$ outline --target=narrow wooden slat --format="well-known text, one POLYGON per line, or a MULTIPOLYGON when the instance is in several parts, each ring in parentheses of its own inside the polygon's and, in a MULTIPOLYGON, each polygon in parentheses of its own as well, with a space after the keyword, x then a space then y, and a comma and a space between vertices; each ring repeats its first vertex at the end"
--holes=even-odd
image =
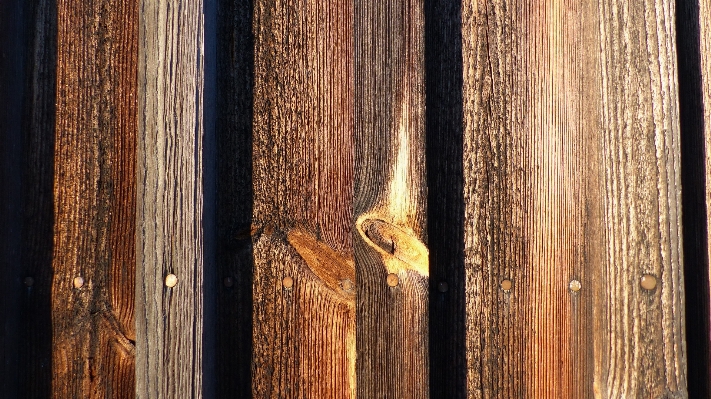
POLYGON ((160 0, 145 0, 140 3, 138 79, 139 83, 137 199, 136 344, 136 388, 138 398, 198 398, 203 396, 203 287, 204 283, 203 254, 203 170, 202 166, 203 146, 203 1, 195 0, 178 3, 160 0), (170 273, 176 277, 175 284, 167 284, 170 273))
POLYGON ((552 3, 465 1, 463 7, 465 260, 467 307, 467 388, 469 397, 655 397, 686 394, 679 213, 679 161, 675 53, 669 3, 567 2, 552 3), (639 284, 644 274, 653 274, 659 283, 649 292, 639 284))
POLYGON ((136 70, 137 31, 136 26, 137 3, 132 1, 107 1, 85 2, 68 0, 57 2, 57 91, 54 192, 54 238, 52 304, 53 337, 52 378, 52 397, 134 397, 134 350, 133 339, 135 194, 136 70))
POLYGON ((711 142, 711 86, 709 82, 711 74, 711 48, 709 43, 711 3, 707 1, 689 0, 677 0, 675 13, 678 54, 680 138, 681 158, 682 212, 684 263, 684 286, 686 309, 686 332, 688 372, 688 382, 689 398, 705 398, 711 396, 711 323, 709 318, 711 313, 711 295, 709 273, 709 241, 708 233, 711 192, 709 188, 709 146, 711 142))
MULTIPOLYGON (((254 398, 316 398, 324 397, 353 398, 355 393, 355 272, 352 255, 353 146, 352 141, 352 1, 291 0, 279 3, 261 0, 255 2, 253 26, 255 35, 253 177, 254 202, 252 238, 254 255, 253 370, 252 390, 254 398)), ((242 237, 251 235, 248 230, 241 233, 242 237)))
POLYGON ((354 238, 358 299, 357 308, 357 390, 359 398, 429 398, 428 315, 428 252, 426 246, 426 207, 427 194, 425 156, 424 16, 423 1, 388 0, 375 2, 355 2, 355 146, 355 209, 356 230, 354 238))
POLYGON ((216 362, 217 397, 251 397, 252 326, 252 286, 253 258, 250 233, 253 207, 252 172, 252 111, 254 80, 254 43, 252 31, 253 1, 220 1, 218 5, 217 44, 217 118, 216 122, 217 162, 216 200, 217 216, 217 285, 216 362))

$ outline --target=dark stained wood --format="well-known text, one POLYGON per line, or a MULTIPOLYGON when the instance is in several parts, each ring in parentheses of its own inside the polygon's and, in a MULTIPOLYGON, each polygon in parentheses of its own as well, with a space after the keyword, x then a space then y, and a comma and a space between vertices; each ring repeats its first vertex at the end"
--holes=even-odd
POLYGON ((252 30, 253 1, 238 1, 227 0, 218 2, 217 41, 217 77, 216 132, 217 150, 216 209, 217 243, 216 258, 217 272, 215 276, 217 285, 216 360, 217 398, 235 397, 246 398, 251 397, 252 331, 252 288, 253 258, 250 233, 253 208, 252 169, 252 121, 254 45, 252 30))
POLYGON ((681 162, 682 210, 684 262, 684 280, 686 311, 685 315, 687 352, 689 398, 706 398, 711 396, 711 337, 709 273, 709 238, 708 233, 711 192, 709 188, 709 150, 711 143, 711 85, 708 78, 711 74, 711 52, 709 30, 711 3, 707 1, 678 0, 676 4, 676 25, 679 78, 679 103, 681 162))
POLYGON ((135 244, 135 143, 136 121, 137 3, 132 1, 59 1, 58 6, 57 63, 57 91, 54 192, 54 236, 52 302, 53 337, 52 394, 56 398, 113 397, 134 397, 134 329, 133 324, 135 244), (77 284, 77 278, 83 279, 83 285, 77 284))
POLYGON ((429 396, 428 319, 428 252, 426 246, 426 211, 427 189, 425 160, 424 9, 422 1, 387 0, 375 2, 356 2, 355 13, 355 187, 354 205, 356 228, 354 239, 358 300, 356 309, 357 373, 358 398, 424 398, 429 396))
POLYGON ((686 394, 680 252, 679 143, 675 81, 675 50, 670 3, 569 2, 561 3, 465 1, 463 5, 465 264, 466 272, 468 397, 676 397, 686 394), (654 274, 660 283, 650 292, 639 286, 642 275, 654 274), (582 283, 579 292, 570 289, 572 279, 582 283), (504 279, 513 282, 509 291, 501 289, 504 279))
POLYGON ((196 0, 176 4, 169 1, 141 1, 140 6, 138 79, 139 83, 138 130, 137 248, 136 293, 136 389, 138 398, 198 398, 203 396, 203 291, 205 275, 203 265, 203 60, 203 1, 196 0), (177 284, 171 287, 166 284, 169 273, 177 277, 177 284))
POLYGON ((355 270, 352 253, 353 142, 352 1, 330 2, 295 0, 278 3, 260 0, 254 2, 254 101, 253 186, 254 194, 253 229, 242 232, 239 237, 253 235, 254 270, 253 355, 252 393, 254 398, 351 398, 355 397, 355 270))

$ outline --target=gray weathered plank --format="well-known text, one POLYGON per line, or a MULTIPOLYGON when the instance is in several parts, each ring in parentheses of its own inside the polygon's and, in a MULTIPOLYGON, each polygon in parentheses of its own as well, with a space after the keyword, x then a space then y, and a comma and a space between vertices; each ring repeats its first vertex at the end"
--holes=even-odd
POLYGON ((203 286, 204 282, 203 247, 202 141, 203 137, 203 1, 195 0, 178 3, 160 0, 143 0, 140 5, 138 64, 139 97, 138 118, 137 206, 136 335, 136 391, 139 398, 202 398, 203 360, 203 286), (165 282, 170 273, 177 277, 177 283, 171 288, 165 282))

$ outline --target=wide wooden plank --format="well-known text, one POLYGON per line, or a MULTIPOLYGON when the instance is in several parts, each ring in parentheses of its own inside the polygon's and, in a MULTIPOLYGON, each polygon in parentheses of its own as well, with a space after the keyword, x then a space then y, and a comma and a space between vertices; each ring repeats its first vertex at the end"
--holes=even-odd
POLYGON ((253 363, 252 391, 255 398, 316 398, 324 397, 353 398, 355 394, 355 272, 352 254, 353 187, 352 98, 353 83, 352 62, 352 2, 348 0, 325 2, 313 0, 292 0, 281 2, 256 0, 253 25, 255 33, 253 175, 254 203, 252 229, 240 233, 242 240, 252 234, 254 260, 253 363))
POLYGON ((134 308, 135 210, 135 174, 137 5, 135 1, 104 1, 88 2, 66 0, 57 3, 58 28, 57 35, 57 99, 54 154, 54 237, 52 303, 53 336, 52 397, 134 397, 134 308))
POLYGON ((711 322, 711 296, 709 272, 709 240, 708 231, 711 200, 711 192, 709 188, 711 161, 710 153, 711 137, 711 54, 710 22, 711 1, 677 0, 676 5, 676 29, 678 50, 679 102, 681 163, 682 211, 684 263, 684 281, 686 308, 686 332, 688 372, 688 383, 689 397, 705 398, 711 396, 711 322))
POLYGON ((387 0, 375 2, 357 2, 355 9, 355 155, 355 228, 354 239, 357 283, 357 389, 359 398, 429 398, 428 311, 428 251, 426 245, 426 209, 427 191, 425 157, 424 6, 422 1, 387 0))
POLYGON ((680 240, 679 143, 675 50, 670 3, 558 2, 553 3, 465 1, 463 5, 465 263, 467 306, 467 388, 469 397, 645 397, 678 396, 686 393, 680 240))
POLYGON ((138 117, 137 205, 136 338, 136 396, 143 398, 198 398, 203 396, 203 290, 205 277, 203 253, 203 1, 193 0, 178 4, 161 0, 145 0, 140 3, 138 63, 139 98, 138 117))

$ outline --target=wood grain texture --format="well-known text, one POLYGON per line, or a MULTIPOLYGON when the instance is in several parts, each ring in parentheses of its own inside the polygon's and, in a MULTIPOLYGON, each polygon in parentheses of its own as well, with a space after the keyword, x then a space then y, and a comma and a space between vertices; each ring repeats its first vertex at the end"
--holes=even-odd
POLYGON ((218 284, 217 289, 216 360, 217 397, 250 397, 252 390, 251 382, 252 346, 252 292, 253 258, 250 233, 253 207, 252 170, 252 114, 254 79, 254 40, 252 32, 253 2, 247 1, 218 1, 217 44, 217 118, 216 125, 217 159, 216 204, 217 244, 216 259, 218 284))
POLYGON ((108 2, 59 1, 57 5, 58 24, 57 43, 57 99, 54 190, 54 235, 52 307, 53 335, 53 368, 52 395, 57 398, 112 397, 134 397, 134 329, 133 325, 135 244, 135 135, 136 129, 137 3, 132 1, 108 2), (80 288, 73 282, 79 276, 84 282, 80 288))
POLYGON ((679 157, 675 51, 670 3, 664 2, 634 4, 571 2, 552 3, 465 1, 463 7, 465 254, 467 310, 467 397, 681 397, 686 394, 684 323, 680 238, 679 157), (648 272, 659 278, 659 286, 649 293, 640 287, 640 278, 648 272), (514 283, 508 292, 499 286, 505 278, 514 283), (569 289, 571 280, 582 282, 580 292, 569 289))
POLYGON ((376 2, 357 2, 355 9, 355 153, 355 210, 356 230, 354 239, 357 285, 357 389, 359 398, 429 398, 428 311, 428 282, 429 270, 426 231, 426 208, 427 192, 425 159, 424 8, 422 1, 389 0, 376 2))
POLYGON ((708 202, 710 198, 708 186, 708 165, 709 115, 709 89, 707 76, 709 76, 709 22, 710 3, 696 0, 678 0, 676 4, 676 19, 680 132, 683 242, 684 260, 684 285, 686 308, 686 330, 688 373, 688 397, 711 397, 711 325, 709 320, 711 296, 709 273, 708 202))
POLYGON ((252 393, 255 398, 297 398, 326 397, 353 398, 355 394, 355 272, 352 256, 353 185, 352 102, 353 79, 352 66, 352 1, 323 2, 308 0, 278 2, 255 0, 253 27, 255 36, 253 174, 254 205, 253 216, 254 289, 253 370, 252 393), (283 283, 283 279, 289 277, 293 285, 283 283))
POLYGON ((139 83, 137 200, 136 343, 136 391, 139 398, 198 398, 203 396, 203 289, 204 283, 203 254, 203 104, 203 1, 197 0, 179 3, 145 0, 140 3, 138 79, 139 83), (177 285, 168 288, 163 282, 169 273, 177 276, 177 285))

